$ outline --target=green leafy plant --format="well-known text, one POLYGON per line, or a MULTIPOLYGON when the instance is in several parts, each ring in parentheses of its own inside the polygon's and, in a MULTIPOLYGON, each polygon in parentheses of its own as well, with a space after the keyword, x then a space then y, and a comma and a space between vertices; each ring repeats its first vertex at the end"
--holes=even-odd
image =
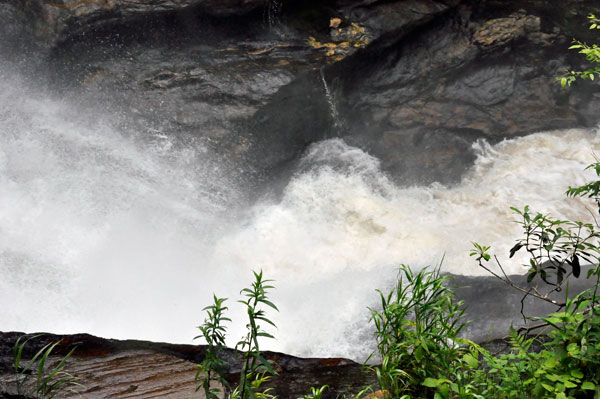
POLYGON ((198 327, 202 333, 193 339, 204 338, 208 345, 204 360, 198 365, 199 369, 195 377, 197 380, 202 380, 196 389, 196 392, 203 388, 206 399, 216 399, 220 397, 219 394, 224 394, 220 389, 211 387, 211 382, 216 382, 226 388, 230 387, 223 371, 226 362, 218 357, 218 351, 225 347, 225 341, 226 329, 223 323, 232 321, 228 318, 223 314, 228 308, 223 305, 227 298, 219 298, 213 294, 213 305, 207 306, 202 310, 207 312, 207 317, 204 321, 204 324, 198 327))
MULTIPOLYGON (((475 256, 479 266, 507 284, 524 294, 521 311, 525 319, 525 313, 523 307, 525 297, 531 296, 555 305, 560 309, 565 306, 565 302, 558 302, 552 298, 551 294, 562 290, 569 276, 579 277, 581 273, 581 262, 593 263, 597 262, 600 251, 598 244, 600 233, 594 224, 581 222, 555 219, 550 216, 539 213, 532 213, 529 207, 525 206, 522 210, 512 207, 510 208, 521 218, 515 222, 522 226, 524 237, 517 240, 516 244, 511 248, 509 256, 511 258, 521 250, 526 252, 528 261, 524 266, 528 267, 527 284, 534 284, 525 288, 514 283, 510 277, 506 274, 502 265, 498 258, 494 255, 494 261, 502 274, 496 272, 486 263, 491 261, 492 256, 488 252, 491 248, 475 243, 470 255, 475 256)), ((583 188, 569 188, 568 194, 573 196, 577 192, 590 193, 583 188)), ((595 272, 590 269, 588 277, 595 272)))
POLYGON ((37 334, 22 341, 23 335, 17 339, 13 347, 13 367, 16 374, 17 394, 40 399, 50 399, 63 392, 77 392, 76 388, 83 387, 77 382, 78 378, 65 371, 65 367, 68 360, 76 348, 74 348, 65 356, 61 358, 57 364, 49 368, 50 362, 50 357, 53 351, 60 342, 49 343, 42 348, 28 361, 23 359, 23 354, 26 344, 30 341, 41 336, 37 334))
MULTIPOLYGON (((572 399, 600 397, 600 321, 598 289, 600 285, 600 235, 595 217, 593 223, 559 220, 540 213, 533 213, 527 206, 522 210, 511 208, 521 218, 517 222, 523 227, 524 237, 518 240, 510 251, 510 258, 523 249, 527 254, 529 271, 527 281, 530 286, 521 287, 514 283, 504 270, 498 257, 492 257, 503 274, 495 273, 487 264, 492 258, 489 247, 476 244, 470 255, 476 256, 480 266, 524 294, 523 299, 530 295, 556 305, 557 311, 541 318, 532 318, 540 323, 520 330, 522 334, 512 330, 510 338, 513 350, 510 354, 494 357, 481 352, 489 369, 485 378, 479 373, 480 382, 485 380, 486 390, 491 397, 506 398, 514 397, 572 399), (594 278, 593 285, 571 299, 566 288, 564 302, 558 302, 550 298, 548 294, 561 290, 570 275, 580 278, 583 260, 591 265, 587 273, 587 279, 594 278), (537 353, 529 350, 533 339, 522 335, 538 329, 547 335, 548 340, 537 353)), ((592 198, 598 204, 600 180, 578 187, 569 187, 566 195, 592 198)), ((600 177, 600 166, 593 164, 587 168, 593 168, 600 177)))
MULTIPOLYGON (((600 66, 595 66, 591 68, 583 71, 570 71, 566 73, 558 79, 562 87, 571 85, 577 78, 593 80, 597 77, 600 77, 600 66)), ((589 45, 583 42, 574 39, 572 46, 568 49, 577 50, 579 53, 584 55, 589 62, 596 64, 600 63, 600 47, 595 44, 589 45)), ((589 28, 593 30, 600 29, 600 19, 591 13, 588 17, 590 23, 589 28)))
POLYGON ((323 394, 324 392, 328 387, 328 385, 324 385, 319 388, 311 387, 310 389, 310 393, 303 396, 302 398, 297 398, 300 399, 322 399, 323 394))
POLYGON ((479 386, 481 396, 488 398, 496 398, 500 399, 519 398, 544 399, 549 398, 569 399, 582 398, 593 398, 597 389, 597 365, 592 365, 590 370, 581 369, 582 364, 572 360, 573 355, 564 350, 564 342, 553 340, 544 344, 542 349, 538 351, 531 350, 531 346, 536 337, 527 337, 515 330, 511 330, 509 341, 511 345, 510 353, 494 356, 482 349, 479 351, 485 365, 472 373, 471 385, 479 386))
MULTIPOLYGON (((568 190, 566 191, 566 195, 570 197, 586 197, 590 198, 594 200, 598 206, 598 210, 600 214, 600 180, 596 180, 586 184, 582 186, 577 187, 573 187, 569 186, 568 190)), ((600 164, 598 161, 587 166, 585 170, 593 169, 597 176, 600 177, 600 164)))
MULTIPOLYGON (((230 398, 249 399, 266 399, 273 398, 272 388, 261 389, 262 385, 268 381, 272 375, 277 373, 263 356, 259 346, 259 337, 275 338, 262 328, 260 323, 265 323, 277 327, 266 315, 265 307, 278 310, 276 306, 268 299, 268 292, 275 287, 268 284, 273 280, 264 279, 262 271, 258 273, 253 271, 254 281, 250 287, 242 289, 241 293, 246 299, 237 301, 244 305, 248 316, 247 333, 236 345, 236 349, 243 351, 243 361, 239 385, 230 393, 230 398)), ((228 389, 231 389, 225 377, 224 368, 227 363, 218 357, 218 352, 225 347, 226 328, 223 323, 232 321, 224 315, 227 308, 224 304, 227 299, 213 295, 213 304, 204 308, 207 313, 207 317, 199 328, 201 332, 195 339, 202 338, 207 342, 208 346, 205 357, 202 363, 198 365, 199 369, 195 378, 202 381, 195 391, 203 390, 207 399, 215 399, 226 393, 212 386, 213 381, 228 389)))
POLYGON ((266 374, 268 372, 261 372, 263 373, 247 374, 245 378, 247 385, 244 394, 242 390, 242 385, 238 385, 231 394, 230 399, 240 398, 244 395, 258 399, 273 399, 277 397, 271 393, 274 390, 271 388, 262 389, 261 386, 270 380, 271 376, 266 374))
POLYGON ((553 351, 553 358, 542 365, 546 382, 545 389, 553 385, 568 397, 576 397, 585 396, 586 391, 595 391, 600 381, 600 314, 597 307, 598 301, 597 293, 598 287, 597 279, 594 288, 586 290, 571 299, 567 298, 564 311, 551 314, 540 319, 553 328, 548 334, 551 340, 545 347, 553 351))
MULTIPOLYGON (((374 368, 380 390, 393 398, 408 397, 411 392, 423 390, 423 387, 439 388, 431 385, 432 379, 445 378, 461 354, 458 335, 465 325, 462 321, 464 310, 460 301, 455 301, 453 291, 444 284, 448 278, 440 275, 439 267, 432 270, 425 268, 415 273, 408 266, 402 265, 400 269, 396 287, 386 295, 379 291, 381 302, 381 310, 371 309, 371 319, 374 323, 378 352, 382 362, 380 366, 374 368)), ((440 390, 446 389, 439 385, 440 390)))
POLYGON ((266 315, 265 307, 278 311, 277 307, 268 299, 268 291, 275 288, 269 284, 272 280, 264 280, 262 270, 259 273, 253 272, 255 279, 250 288, 245 288, 240 292, 247 299, 238 301, 245 305, 248 317, 247 334, 237 343, 236 348, 244 351, 244 360, 240 377, 239 392, 239 398, 244 399, 249 399, 265 397, 271 397, 268 393, 260 392, 259 386, 270 378, 264 373, 277 374, 269 363, 261 354, 258 338, 262 337, 274 339, 274 336, 263 329, 259 323, 263 322, 275 327, 275 325, 266 315))

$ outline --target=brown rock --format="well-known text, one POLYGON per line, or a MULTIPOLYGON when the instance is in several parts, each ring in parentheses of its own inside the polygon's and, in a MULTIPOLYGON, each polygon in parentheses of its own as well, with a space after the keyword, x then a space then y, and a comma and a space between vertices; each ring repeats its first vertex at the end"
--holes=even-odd
MULTIPOLYGON (((76 349, 65 369, 78 378, 82 386, 78 394, 61 393, 61 398, 81 397, 85 399, 126 398, 168 398, 183 399, 203 397, 202 392, 194 392, 199 383, 195 378, 198 368, 196 364, 202 361, 206 348, 202 346, 180 345, 135 341, 108 340, 84 334, 61 336, 46 334, 28 344, 23 358, 29 358, 46 343, 63 339, 55 351, 57 355, 51 359, 56 362, 75 345, 76 349)), ((266 387, 273 387, 272 393, 282 399, 295 399, 309 392, 311 386, 329 385, 325 398, 333 398, 348 393, 356 393, 373 381, 372 377, 363 374, 361 365, 346 359, 303 359, 279 353, 265 352, 264 356, 273 364, 278 374, 269 381, 266 387)), ((0 333, 0 398, 4 394, 15 394, 14 373, 11 367, 12 360, 11 351, 14 342, 22 333, 0 333)), ((226 377, 234 387, 239 379, 242 359, 238 353, 228 349, 222 351, 219 356, 227 362, 226 377)))
POLYGON ((518 13, 505 18, 499 18, 486 21, 482 26, 477 29, 473 35, 473 42, 478 45, 483 46, 500 46, 505 45, 512 41, 522 38, 529 33, 539 31, 540 29, 540 18, 535 16, 526 15, 518 13))

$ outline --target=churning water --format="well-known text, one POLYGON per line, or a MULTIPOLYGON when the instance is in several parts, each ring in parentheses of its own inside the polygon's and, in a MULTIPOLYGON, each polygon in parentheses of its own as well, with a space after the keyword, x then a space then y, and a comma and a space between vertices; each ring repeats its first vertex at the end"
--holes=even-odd
MULTIPOLYGON (((228 177, 227 169, 198 141, 181 139, 169 133, 127 128, 127 123, 116 123, 114 116, 82 109, 67 100, 24 87, 14 75, 0 74, 0 325, 3 330, 48 331, 59 333, 87 332, 104 336, 190 343, 205 315, 200 310, 211 302, 212 293, 230 298, 231 317, 230 344, 242 336, 244 311, 235 301, 252 279, 251 269, 262 269, 267 277, 277 280, 273 299, 278 305, 276 340, 264 346, 298 355, 364 357, 372 346, 366 307, 377 303, 375 289, 389 287, 401 262, 418 267, 438 263, 445 253, 444 269, 453 273, 480 274, 469 254, 471 240, 492 245, 498 254, 506 254, 519 232, 507 207, 528 205, 558 217, 586 218, 585 204, 562 195, 568 185, 582 184, 589 177, 582 170, 600 148, 597 131, 574 130, 540 133, 492 145, 476 142, 477 161, 457 186, 397 187, 382 173, 377 159, 337 138, 310 146, 280 198, 247 205, 238 184, 228 177)), ((506 266, 513 272, 521 271, 518 260, 506 266)))

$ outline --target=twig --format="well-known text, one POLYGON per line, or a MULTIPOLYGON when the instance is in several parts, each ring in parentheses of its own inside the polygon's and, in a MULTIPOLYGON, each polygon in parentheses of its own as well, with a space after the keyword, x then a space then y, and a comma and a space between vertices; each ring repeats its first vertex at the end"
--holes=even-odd
POLYGON ((487 271, 495 277, 507 284, 513 288, 525 294, 530 295, 541 300, 548 302, 560 307, 564 307, 566 303, 560 303, 554 300, 548 298, 538 293, 533 293, 515 284, 509 279, 507 280, 502 277, 493 271, 489 268, 482 264, 481 259, 478 265, 487 271))

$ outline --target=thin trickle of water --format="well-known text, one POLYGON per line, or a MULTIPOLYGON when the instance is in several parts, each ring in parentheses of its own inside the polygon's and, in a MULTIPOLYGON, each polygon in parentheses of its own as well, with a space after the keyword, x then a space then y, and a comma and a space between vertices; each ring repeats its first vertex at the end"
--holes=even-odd
POLYGON ((280 22, 280 17, 282 10, 283 5, 282 0, 266 0, 265 12, 265 16, 270 30, 276 27, 280 22))
POLYGON ((340 137, 344 130, 344 125, 342 120, 339 114, 335 99, 330 89, 325 76, 324 71, 324 67, 320 67, 320 74, 324 89, 327 102, 328 103, 330 116, 333 122, 333 129, 335 137, 340 137))

